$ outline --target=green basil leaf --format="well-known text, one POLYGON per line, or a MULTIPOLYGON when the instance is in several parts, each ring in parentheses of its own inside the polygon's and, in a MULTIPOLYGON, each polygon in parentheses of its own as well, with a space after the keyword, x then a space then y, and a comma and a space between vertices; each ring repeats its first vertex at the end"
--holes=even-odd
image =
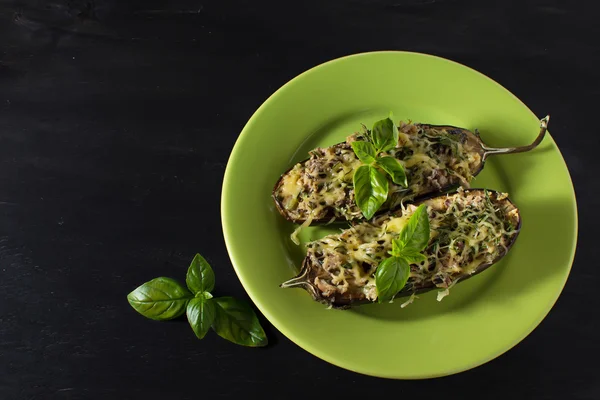
POLYGON ((375 168, 371 166, 360 166, 353 175, 353 179, 356 203, 366 218, 371 219, 375 213, 381 206, 387 198, 389 186, 387 178, 375 168))
POLYGON ((401 253, 400 257, 407 261, 410 264, 417 264, 427 260, 427 257, 421 253, 401 253))
POLYGON ((213 295, 209 292, 197 292, 194 297, 203 299, 204 300, 208 300, 213 298, 213 295))
POLYGON ((404 187, 408 187, 406 174, 404 169, 401 163, 395 158, 390 156, 384 157, 377 157, 376 160, 377 165, 383 169, 392 179, 393 182, 404 187))
POLYGON ((400 239, 393 239, 392 242, 392 250, 388 252, 389 254, 393 256, 398 257, 400 256, 403 248, 403 244, 400 241, 400 239))
POLYGON ((405 285, 409 277, 410 271, 409 264, 403 258, 397 257, 390 257, 381 262, 378 267, 375 274, 375 280, 379 303, 391 301, 395 296, 405 285))
POLYGON ((214 301, 211 299, 206 299, 202 297, 197 297, 189 301, 186 310, 188 321, 194 332, 199 339, 202 339, 206 334, 215 320, 216 311, 214 301))
POLYGON ((372 130, 371 135, 372 140, 375 146, 378 150, 377 153, 389 150, 397 146, 398 140, 398 130, 392 119, 386 118, 375 123, 372 130))
POLYGON ((352 148, 354 152, 361 162, 366 164, 370 164, 375 161, 376 153, 376 149, 371 143, 363 141, 356 141, 351 143, 352 148))
POLYGON ((159 277, 143 284, 127 295, 127 299, 131 306, 139 313, 148 318, 156 320, 167 320, 175 318, 183 314, 189 299, 193 297, 191 293, 184 287, 176 281, 170 278, 163 277, 159 277))
POLYGON ((242 345, 255 347, 262 346, 266 346, 268 342, 266 335, 260 324, 258 319, 254 311, 250 305, 244 301, 229 297, 213 298, 216 306, 216 315, 212 326, 218 335, 234 343, 242 345))
POLYGON ((395 240, 396 250, 404 254, 418 253, 425 249, 429 241, 430 233, 429 219, 426 206, 422 203, 417 209, 410 218, 407 224, 400 233, 399 238, 395 240))
POLYGON ((188 269, 186 277, 186 283, 188 287, 193 293, 204 292, 209 292, 214 289, 215 281, 215 275, 210 265, 200 254, 196 254, 188 269))

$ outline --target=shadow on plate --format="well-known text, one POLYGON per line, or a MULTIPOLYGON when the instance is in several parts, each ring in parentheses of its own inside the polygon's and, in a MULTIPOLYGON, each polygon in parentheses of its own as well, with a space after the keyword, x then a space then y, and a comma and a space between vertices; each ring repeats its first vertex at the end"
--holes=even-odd
MULTIPOLYGON (((528 157, 526 153, 523 154, 505 155, 493 157, 487 160, 483 170, 471 183, 471 187, 476 188, 481 188, 486 187, 490 189, 500 190, 507 192, 512 199, 518 190, 526 185, 529 175, 534 169, 536 159, 532 157, 528 157), (514 162, 518 167, 518 173, 511 173, 507 170, 506 165, 514 162), (518 160, 515 159, 511 160, 511 158, 518 158, 518 160), (501 187, 496 187, 497 183, 501 187), (492 180, 492 182, 487 181, 492 180)), ((535 152, 539 151, 536 148, 535 152)))

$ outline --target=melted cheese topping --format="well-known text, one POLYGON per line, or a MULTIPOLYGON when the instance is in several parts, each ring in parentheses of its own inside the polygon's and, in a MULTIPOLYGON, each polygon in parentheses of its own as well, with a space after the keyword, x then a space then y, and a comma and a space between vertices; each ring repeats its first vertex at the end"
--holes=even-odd
MULTIPOLYGON (((424 253, 428 259, 420 264, 411 264, 411 272, 405 290, 416 289, 432 283, 439 288, 447 288, 461 277, 470 275, 482 264, 490 263, 506 253, 513 237, 517 232, 518 210, 509 203, 501 201, 507 196, 483 195, 478 191, 466 194, 460 189, 456 194, 426 201, 430 222, 431 235, 428 246, 424 253)), ((308 244, 308 257, 316 270, 313 282, 325 298, 340 293, 358 299, 365 298, 372 301, 376 300, 375 272, 379 263, 389 256, 393 240, 397 237, 416 208, 413 204, 402 209, 401 215, 388 215, 377 217, 372 221, 359 224, 336 235, 330 235, 308 244)))
MULTIPOLYGON (((361 164, 351 148, 350 143, 357 140, 365 140, 366 132, 349 136, 345 142, 328 148, 318 148, 310 152, 311 156, 307 161, 297 164, 283 176, 275 195, 291 218, 295 220, 320 219, 338 219, 351 220, 363 217, 354 200, 353 181, 353 173, 361 164)), ((417 195, 434 192, 446 186, 460 184, 467 187, 472 177, 472 172, 481 162, 480 155, 475 151, 470 151, 467 145, 465 134, 458 130, 448 130, 412 124, 402 124, 399 129, 399 141, 395 148, 379 155, 392 156, 398 159, 405 169, 409 185, 407 189, 391 183, 388 198, 381 210, 392 209, 406 201, 413 199, 417 195)))

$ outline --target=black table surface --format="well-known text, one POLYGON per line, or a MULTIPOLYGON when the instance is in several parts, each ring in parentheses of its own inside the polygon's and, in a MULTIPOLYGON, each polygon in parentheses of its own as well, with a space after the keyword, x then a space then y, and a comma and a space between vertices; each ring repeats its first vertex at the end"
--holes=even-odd
POLYGON ((600 399, 598 322, 598 268, 592 233, 599 221, 593 212, 600 190, 597 124, 600 66, 598 7, 595 2, 546 0, 493 2, 460 0, 330 1, 218 1, 180 0, 0 1, 0 399, 188 399, 262 395, 343 398, 349 395, 440 398, 500 398, 521 394, 529 398, 600 399), (198 342, 185 322, 158 323, 144 319, 131 309, 124 296, 140 283, 159 275, 182 277, 193 254, 200 251, 214 266, 218 279, 218 293, 248 298, 231 267, 220 226, 220 196, 222 179, 230 151, 245 122, 271 93, 304 70, 343 55, 376 50, 405 50, 431 53, 463 63, 497 80, 527 104, 539 116, 552 114, 551 131, 569 167, 578 197, 580 220, 578 252, 569 281, 556 305, 537 329, 515 348, 481 367, 453 376, 423 381, 394 381, 359 375, 326 363, 295 345, 261 317, 271 343, 266 349, 252 349, 234 345, 213 334, 198 342))

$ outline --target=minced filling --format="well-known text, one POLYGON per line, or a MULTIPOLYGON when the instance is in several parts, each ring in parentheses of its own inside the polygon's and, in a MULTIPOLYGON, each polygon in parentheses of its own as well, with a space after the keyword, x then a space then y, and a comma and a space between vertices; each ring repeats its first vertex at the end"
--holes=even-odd
MULTIPOLYGON (((275 194, 277 198, 291 218, 295 220, 310 220, 330 218, 350 220, 361 218, 361 212, 354 200, 353 179, 354 172, 361 164, 352 149, 350 143, 357 140, 365 140, 365 132, 350 135, 345 142, 326 148, 318 148, 310 152, 310 158, 305 162, 296 164, 283 178, 275 194)), ((472 177, 472 172, 481 161, 480 155, 475 151, 469 151, 466 134, 457 129, 444 129, 423 125, 409 123, 400 125, 398 145, 379 156, 392 156, 398 159, 405 169, 408 180, 408 188, 391 183, 388 198, 381 210, 391 209, 419 194, 434 192, 448 186, 460 184, 467 187, 472 177)))
MULTIPOLYGON (((430 240, 425 252, 427 261, 411 265, 411 270, 405 291, 416 290, 431 283, 440 288, 449 288, 458 278, 472 274, 480 265, 492 262, 506 253, 517 231, 518 211, 509 201, 503 201, 507 195, 477 191, 465 193, 460 189, 456 194, 439 197, 425 202, 430 220, 430 240)), ((337 292, 355 299, 376 300, 375 272, 380 262, 389 256, 393 240, 397 237, 416 208, 414 205, 408 205, 401 210, 401 215, 382 215, 369 222, 358 224, 336 235, 331 235, 307 244, 309 260, 312 266, 317 269, 312 275, 314 284, 324 297, 333 297, 337 292)))

